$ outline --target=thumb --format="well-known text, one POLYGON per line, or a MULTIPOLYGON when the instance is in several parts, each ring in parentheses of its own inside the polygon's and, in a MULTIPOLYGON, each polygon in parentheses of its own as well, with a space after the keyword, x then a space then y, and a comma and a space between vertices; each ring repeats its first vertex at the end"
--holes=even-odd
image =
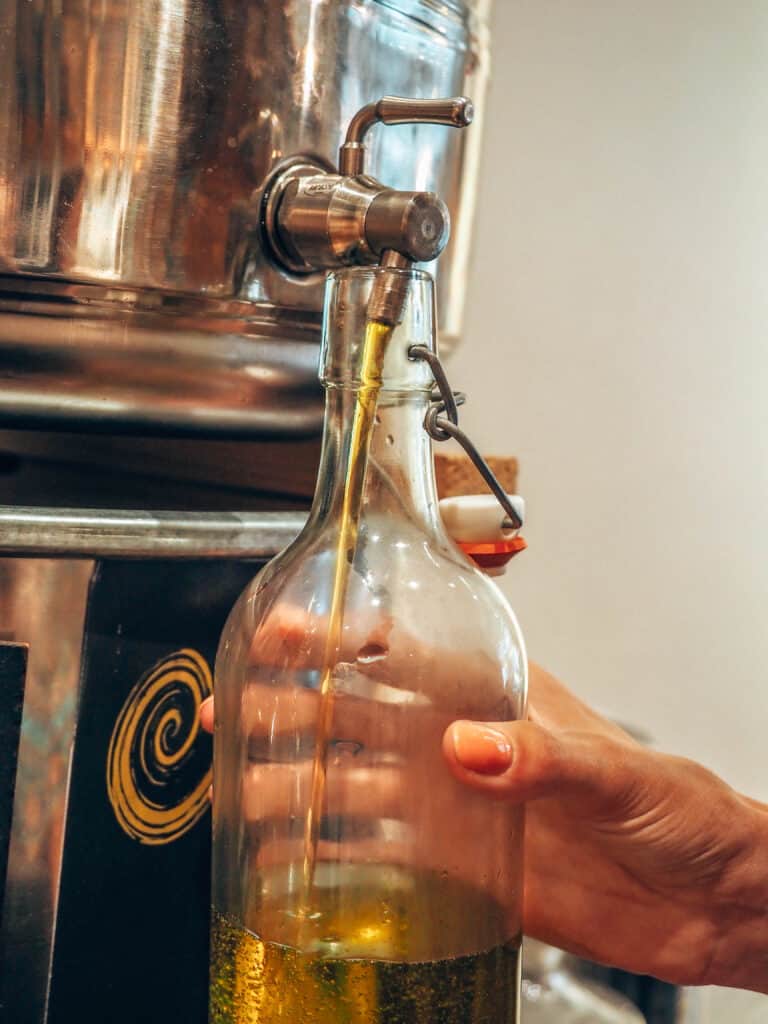
POLYGON ((214 724, 214 700, 212 696, 202 700, 199 709, 199 717, 202 728, 208 732, 213 732, 214 724))
POLYGON ((443 739, 443 753, 453 774, 462 782, 493 797, 514 802, 550 797, 569 797, 588 802, 593 810, 615 809, 630 798, 634 778, 629 762, 634 754, 627 745, 596 733, 553 733, 534 722, 484 723, 457 721, 447 729, 443 739))

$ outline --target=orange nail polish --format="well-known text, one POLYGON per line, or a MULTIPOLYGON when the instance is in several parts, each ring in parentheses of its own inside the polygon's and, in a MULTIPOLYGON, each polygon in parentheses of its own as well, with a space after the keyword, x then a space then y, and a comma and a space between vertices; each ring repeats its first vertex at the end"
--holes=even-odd
POLYGON ((507 738, 501 731, 488 726, 465 722, 454 727, 453 734, 454 751, 458 762, 466 769, 484 775, 501 775, 512 765, 513 755, 512 747, 507 738))

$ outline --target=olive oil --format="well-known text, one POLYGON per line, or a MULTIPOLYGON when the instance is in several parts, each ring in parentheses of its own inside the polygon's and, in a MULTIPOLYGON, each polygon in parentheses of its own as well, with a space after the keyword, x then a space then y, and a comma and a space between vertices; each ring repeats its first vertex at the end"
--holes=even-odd
POLYGON ((518 939, 504 941, 507 926, 500 908, 490 897, 459 882, 426 872, 411 874, 397 868, 366 865, 331 869, 332 877, 322 878, 326 865, 319 864, 312 916, 300 921, 290 913, 282 886, 267 878, 264 889, 273 893, 253 914, 252 929, 214 911, 210 1024, 487 1024, 514 1024, 518 1019, 517 999, 520 951, 518 939))
POLYGON ((363 490, 387 344, 394 328, 389 325, 372 320, 367 322, 363 347, 359 387, 357 391, 344 486, 326 642, 320 685, 320 702, 309 806, 305 825, 303 875, 306 911, 311 912, 313 876, 319 829, 324 805, 329 734, 333 717, 332 675, 339 656, 349 573, 355 556, 363 490))

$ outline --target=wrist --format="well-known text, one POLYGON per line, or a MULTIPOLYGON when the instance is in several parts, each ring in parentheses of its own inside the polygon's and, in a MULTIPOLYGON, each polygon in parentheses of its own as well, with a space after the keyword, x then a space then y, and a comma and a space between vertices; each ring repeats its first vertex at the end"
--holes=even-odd
POLYGON ((739 796, 735 827, 743 830, 743 853, 731 866, 720 887, 716 908, 719 937, 706 974, 705 983, 753 990, 768 994, 768 806, 739 796))

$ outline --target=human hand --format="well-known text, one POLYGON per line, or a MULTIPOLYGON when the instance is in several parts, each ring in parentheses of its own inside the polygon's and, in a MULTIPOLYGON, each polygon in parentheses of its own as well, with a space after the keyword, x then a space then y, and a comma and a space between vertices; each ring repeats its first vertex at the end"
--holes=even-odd
MULTIPOLYGON (((766 900, 768 882, 768 809, 739 795, 710 772, 692 762, 645 749, 618 728, 596 714, 541 668, 530 666, 530 721, 482 724, 460 721, 450 726, 443 735, 442 754, 456 780, 507 805, 527 802, 524 932, 588 958, 685 984, 727 984, 768 991, 766 900)), ((451 780, 435 785, 436 750, 426 749, 420 780, 432 779, 429 795, 398 773, 375 765, 355 765, 348 788, 335 787, 353 809, 357 799, 379 803, 426 796, 438 805, 451 788, 451 780)), ((275 724, 274 696, 256 684, 246 702, 247 729, 258 736, 259 722, 275 724)), ((316 693, 304 691, 290 713, 293 726, 316 717, 316 693)), ((437 665, 441 682, 453 687, 470 664, 437 665)), ((457 844, 469 823, 438 813, 435 827, 454 829, 457 844)), ((213 728, 213 705, 207 701, 200 712, 204 727, 213 728)), ((269 790, 276 807, 284 797, 274 773, 269 790)), ((252 781, 264 793, 263 765, 252 781)), ((299 619, 288 630, 302 630, 299 619)))
POLYGON ((768 992, 768 808, 738 794, 715 775, 692 761, 646 749, 582 703, 551 675, 530 665, 530 721, 488 726, 459 722, 448 728, 443 745, 445 759, 457 779, 501 801, 526 801, 524 931, 530 935, 590 959, 683 984, 723 984, 768 992))
MULTIPOLYGON (((334 653, 330 702, 321 705, 320 680, 326 656, 327 619, 280 602, 237 642, 236 686, 220 663, 221 684, 216 700, 226 745, 218 746, 214 772, 226 773, 228 785, 217 792, 214 807, 215 828, 238 827, 247 837, 253 871, 304 861, 306 828, 315 780, 320 715, 327 714, 320 799, 318 861, 391 864, 460 881, 493 897, 506 910, 505 940, 520 934, 522 808, 494 808, 484 796, 467 788, 446 772, 441 747, 443 734, 455 716, 506 720, 524 712, 524 671, 501 676, 498 662, 480 650, 433 649, 379 611, 345 624, 339 650, 334 653)), ((209 703, 202 712, 204 726, 212 727, 213 707, 209 703)))

